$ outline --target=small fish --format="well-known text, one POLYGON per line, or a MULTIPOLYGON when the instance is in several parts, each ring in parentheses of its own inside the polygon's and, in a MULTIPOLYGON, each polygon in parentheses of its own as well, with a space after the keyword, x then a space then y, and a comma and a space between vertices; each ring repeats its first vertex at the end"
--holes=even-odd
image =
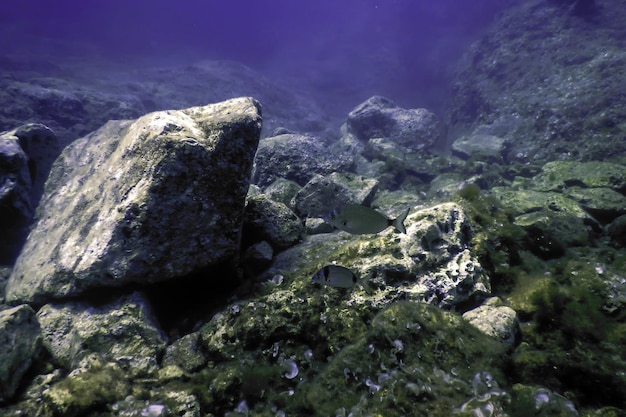
POLYGON ((338 288, 352 288, 357 284, 361 285, 369 293, 370 291, 366 281, 362 279, 352 271, 347 268, 335 265, 326 265, 315 273, 312 278, 312 282, 338 288))
POLYGON ((404 222, 409 212, 409 208, 395 219, 390 219, 383 214, 371 208, 361 205, 353 204, 340 207, 332 211, 324 220, 336 228, 354 234, 376 234, 386 229, 387 227, 392 226, 399 232, 406 234, 406 229, 404 222))

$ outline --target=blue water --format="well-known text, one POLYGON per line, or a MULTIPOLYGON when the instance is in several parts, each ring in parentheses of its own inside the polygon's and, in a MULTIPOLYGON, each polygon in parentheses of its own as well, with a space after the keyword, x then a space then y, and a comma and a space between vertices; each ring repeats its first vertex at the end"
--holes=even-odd
POLYGON ((353 95, 352 106, 374 94, 386 95, 405 107, 426 107, 437 112, 442 106, 444 92, 455 64, 468 47, 488 26, 496 14, 517 0, 479 0, 468 2, 453 0, 328 0, 314 1, 292 0, 97 0, 83 1, 61 0, 3 1, 0 16, 0 48, 6 53, 22 53, 62 61, 66 58, 80 56, 87 60, 123 63, 166 65, 182 64, 204 59, 233 60, 293 85, 333 94, 353 95))

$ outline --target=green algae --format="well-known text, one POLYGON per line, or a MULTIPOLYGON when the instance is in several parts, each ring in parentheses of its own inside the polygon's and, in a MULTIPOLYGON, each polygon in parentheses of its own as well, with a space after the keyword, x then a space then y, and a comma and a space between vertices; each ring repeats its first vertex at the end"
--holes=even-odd
POLYGON ((89 411, 96 410, 125 397, 130 390, 124 373, 119 366, 113 363, 106 363, 93 354, 88 360, 88 367, 80 372, 74 372, 66 378, 55 384, 49 389, 43 392, 43 397, 47 410, 46 415, 59 416, 72 416, 83 415, 89 411))

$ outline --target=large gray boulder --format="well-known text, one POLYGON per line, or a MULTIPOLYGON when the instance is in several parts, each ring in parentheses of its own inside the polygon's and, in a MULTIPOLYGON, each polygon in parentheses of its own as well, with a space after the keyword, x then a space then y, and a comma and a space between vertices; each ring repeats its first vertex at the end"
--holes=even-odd
POLYGON ((37 221, 17 261, 7 287, 7 302, 43 304, 49 300, 78 295, 92 289, 137 283, 144 284, 172 279, 211 265, 231 260, 238 252, 245 197, 248 187, 253 158, 258 144, 261 126, 260 104, 251 98, 239 98, 220 103, 177 111, 154 112, 133 121, 111 121, 98 130, 67 147, 53 166, 38 212, 37 221))
POLYGON ((416 152, 428 148, 440 139, 441 132, 440 125, 436 116, 426 109, 404 109, 398 106, 390 100, 379 96, 373 96, 350 112, 347 119, 348 131, 364 142, 374 138, 383 138, 391 140, 408 152, 416 152))
POLYGON ((59 154, 58 139, 50 129, 40 124, 28 124, 0 134, 0 264, 13 264, 25 239, 37 205, 43 192, 43 186, 53 162, 59 154))
POLYGON ((39 325, 36 319, 34 310, 25 304, 16 307, 0 311, 0 403, 10 399, 15 393, 23 376, 31 365, 40 347, 42 338, 39 325))

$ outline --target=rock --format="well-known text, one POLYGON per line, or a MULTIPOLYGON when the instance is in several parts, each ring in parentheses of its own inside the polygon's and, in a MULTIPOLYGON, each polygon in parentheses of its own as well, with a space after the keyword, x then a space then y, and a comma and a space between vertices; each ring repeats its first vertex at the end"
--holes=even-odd
POLYGON ((279 178, 287 179, 303 187, 315 174, 327 175, 333 172, 350 172, 353 167, 352 156, 348 154, 336 154, 329 151, 329 147, 321 139, 308 136, 292 134, 286 134, 261 140, 255 159, 252 182, 262 188, 266 187, 279 178))
POLYGON ((505 140, 497 136, 482 134, 473 134, 469 136, 464 136, 454 141, 451 148, 453 153, 454 154, 464 159, 472 158, 478 160, 485 161, 498 162, 502 162, 502 154, 505 144, 505 140))
POLYGON ((434 157, 422 151, 416 152, 409 152, 393 141, 393 138, 373 138, 367 142, 363 154, 364 158, 372 163, 361 164, 356 171, 363 175, 368 172, 376 173, 376 175, 370 174, 380 180, 382 188, 392 189, 399 188, 405 180, 421 183, 429 183, 440 172, 450 170, 450 158, 440 158, 434 157))
POLYGON ((586 188, 610 188, 622 194, 626 194, 626 166, 620 164, 598 161, 585 162, 559 161, 552 161, 543 165, 541 172, 533 178, 533 188, 539 191, 562 191, 567 188, 576 186, 586 188))
POLYGON ((4 267, 0 267, 0 306, 4 305, 5 303, 5 291, 6 285, 11 274, 11 268, 4 267))
POLYGON ((616 219, 607 226, 607 232, 609 236, 615 244, 619 247, 626 247, 626 215, 622 215, 616 219))
POLYGON ((347 120, 348 131, 353 134, 362 141, 366 142, 373 138, 383 138, 391 140, 408 152, 414 152, 429 148, 439 140, 441 134, 439 122, 434 114, 425 109, 412 109, 408 110, 400 108, 391 101, 381 96, 374 96, 350 111, 347 120))
POLYGON ((286 249, 296 244, 301 238, 304 233, 304 228, 301 221, 288 207, 281 203, 270 200, 266 195, 262 194, 248 199, 245 210, 243 232, 244 245, 254 242, 267 241, 272 247, 278 251, 286 249))
POLYGON ((22 305, 0 311, 0 403, 10 400, 16 392, 23 376, 27 372, 40 349, 42 338, 40 328, 33 309, 27 305, 22 305))
POLYGON ((177 366, 188 372, 196 371, 206 364, 207 359, 203 349, 202 341, 199 333, 192 333, 177 340, 171 345, 167 347, 162 363, 163 366, 177 366))
MULTIPOLYGON (((410 213, 405 221, 407 235, 395 233, 391 227, 375 236, 356 236, 341 232, 331 234, 311 236, 297 246, 277 255, 271 268, 264 274, 268 278, 276 274, 288 275, 301 270, 307 271, 302 275, 311 275, 318 269, 327 264, 337 264, 350 269, 362 277, 369 277, 370 286, 375 288, 376 297, 372 300, 360 299, 354 303, 370 303, 374 305, 386 305, 400 299, 427 302, 447 309, 472 298, 481 297, 490 292, 489 279, 479 262, 468 249, 472 232, 469 222, 460 206, 453 203, 446 203, 410 213)), ((392 211, 388 216, 393 217, 398 214, 392 211)))
POLYGON ((38 219, 16 264, 7 288, 7 300, 12 303, 22 302, 42 304, 50 300, 79 295, 90 289, 125 285, 131 283, 145 284, 180 277, 207 266, 232 260, 239 251, 239 237, 252 161, 259 138, 261 121, 259 104, 251 98, 238 98, 226 102, 183 110, 151 113, 134 121, 111 121, 98 130, 67 147, 53 166, 39 210, 38 219))
MULTIPOLYGON (((467 52, 455 74, 446 116, 448 131, 493 135, 507 138, 507 147, 504 152, 506 161, 535 162, 553 161, 559 159, 584 161, 618 159, 626 153, 626 142, 615 139, 624 137, 626 127, 622 122, 626 117, 626 98, 623 93, 621 77, 615 75, 626 66, 626 53, 611 40, 623 37, 623 22, 626 18, 626 13, 621 4, 613 3, 597 9, 602 11, 586 19, 572 17, 560 7, 550 7, 549 1, 542 4, 521 2, 498 16, 495 22, 467 52), (563 30, 552 31, 550 25, 556 25, 563 30), (524 40, 518 37, 519 33, 525 33, 524 40), (589 23, 599 17, 598 24, 589 23)), ((577 1, 576 5, 585 4, 589 1, 577 1)))
POLYGON ((278 178, 264 189, 263 193, 267 195, 271 200, 285 204, 288 207, 293 210, 294 209, 292 200, 298 192, 302 187, 295 182, 280 178, 278 178))
POLYGON ((324 217, 337 207, 348 204, 357 204, 370 205, 375 195, 378 185, 378 181, 371 178, 367 178, 353 174, 332 173, 327 176, 316 175, 298 192, 294 198, 294 206, 296 213, 302 217, 324 217))
POLYGON ((165 348, 165 339, 153 317, 147 302, 143 297, 136 293, 101 306, 94 307, 85 303, 73 302, 62 304, 48 304, 42 307, 37 314, 43 336, 43 343, 57 363, 68 369, 76 369, 81 361, 93 353, 107 362, 117 362, 127 376, 142 377, 153 376, 158 368, 157 358, 165 348))
POLYGON ((464 313, 462 317, 479 330, 488 335, 503 343, 507 350, 510 351, 514 348, 520 334, 520 324, 515 310, 503 305, 498 305, 496 297, 488 300, 482 305, 464 313), (496 299, 496 303, 491 301, 496 299))
POLYGON ((13 264, 26 238, 36 208, 43 192, 43 187, 51 166, 59 151, 58 139, 50 129, 40 124, 27 124, 11 131, 2 133, 0 139, 0 264, 13 264))
POLYGON ((609 223, 620 216, 626 214, 626 196, 617 192, 610 188, 591 188, 569 187, 563 193, 579 203, 582 208, 590 214, 601 223, 605 224, 609 223))
POLYGON ((270 266, 274 255, 274 251, 271 245, 266 240, 253 244, 246 249, 242 257, 242 264, 245 270, 252 276, 256 275, 256 273, 264 270, 270 266))
POLYGON ((566 247, 581 246, 588 244, 592 234, 590 228, 585 222, 585 220, 565 212, 546 210, 540 211, 527 213, 517 216, 514 221, 514 224, 522 227, 527 230, 535 230, 532 234, 539 235, 550 236, 566 247))
POLYGON ((43 392, 40 402, 44 404, 44 409, 52 411, 51 415, 72 417, 83 415, 89 410, 109 404, 128 395, 129 391, 129 377, 116 362, 107 362, 97 355, 92 354, 83 358, 76 369, 65 378, 43 392))

